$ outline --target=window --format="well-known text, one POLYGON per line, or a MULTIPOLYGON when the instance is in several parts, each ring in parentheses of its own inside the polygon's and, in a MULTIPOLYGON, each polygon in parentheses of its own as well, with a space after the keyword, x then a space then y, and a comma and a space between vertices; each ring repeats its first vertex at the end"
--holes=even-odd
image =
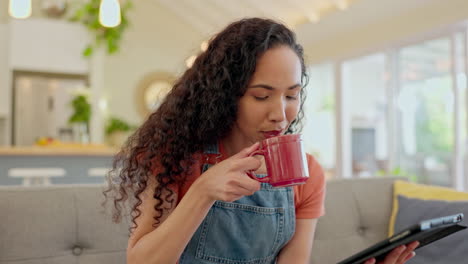
POLYGON ((322 65, 311 67, 312 77, 311 91, 320 87, 320 92, 312 93, 307 104, 309 111, 313 112, 307 132, 311 135, 310 147, 326 158, 318 159, 329 168, 331 164, 341 173, 337 177, 351 177, 401 176, 415 182, 453 187, 462 190, 468 188, 468 96, 467 92, 468 32, 457 28, 435 38, 423 40, 410 45, 392 47, 382 52, 337 62, 335 67, 322 65), (321 121, 318 117, 320 103, 325 102, 325 93, 334 94, 333 85, 340 93, 340 105, 333 104, 335 121, 330 121, 328 116, 321 121), (316 124, 331 124, 334 143, 339 138, 342 143, 335 148, 331 146, 329 132, 323 128, 318 133, 316 124), (328 149, 332 149, 336 159, 330 158, 331 153, 328 149), (334 124, 339 124, 341 128, 337 132, 334 124), (332 84, 335 79, 341 83, 332 84))
POLYGON ((305 147, 307 152, 313 154, 325 170, 327 178, 334 177, 335 159, 335 96, 334 89, 333 68, 331 64, 323 64, 315 66, 309 68, 309 83, 306 89, 307 97, 304 105, 305 117, 303 131, 305 147))
POLYGON ((350 127, 352 170, 353 177, 370 177, 386 170, 386 166, 388 162, 387 139, 387 102, 385 78, 385 54, 375 54, 366 57, 344 62, 342 66, 342 77, 343 89, 347 91, 350 109, 344 113, 349 113, 350 127))
POLYGON ((450 38, 442 38, 407 47, 401 49, 399 56, 400 78, 400 86, 397 96, 397 133, 399 141, 397 147, 397 162, 400 173, 409 178, 418 182, 449 186, 451 185, 451 173, 454 169, 452 160, 454 149, 454 103, 453 82, 451 74, 450 38))
POLYGON ((454 37, 454 57, 455 61, 454 66, 455 66, 456 84, 455 98, 457 103, 456 108, 455 122, 458 123, 457 130, 457 137, 455 141, 455 145, 457 149, 455 157, 455 165, 457 169, 455 181, 455 185, 459 189, 468 189, 468 156, 467 152, 468 144, 468 96, 467 92, 468 86, 467 74, 468 58, 468 29, 463 32, 458 32, 454 37))

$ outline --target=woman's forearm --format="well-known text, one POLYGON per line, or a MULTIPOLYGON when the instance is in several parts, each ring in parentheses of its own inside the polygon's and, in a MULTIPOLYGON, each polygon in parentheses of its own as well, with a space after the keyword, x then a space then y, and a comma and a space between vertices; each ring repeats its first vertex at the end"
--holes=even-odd
POLYGON ((195 183, 185 195, 177 206, 163 223, 154 230, 141 238, 132 247, 127 249, 127 260, 128 264, 155 263, 153 264, 166 263, 176 263, 186 246, 201 223, 207 214, 214 202, 204 195, 200 195, 195 183))

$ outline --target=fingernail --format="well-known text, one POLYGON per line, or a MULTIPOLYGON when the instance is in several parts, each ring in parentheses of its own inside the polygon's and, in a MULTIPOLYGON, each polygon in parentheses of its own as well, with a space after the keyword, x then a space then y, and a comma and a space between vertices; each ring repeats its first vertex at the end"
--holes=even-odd
POLYGON ((413 258, 413 256, 414 258, 416 254, 414 251, 412 252, 406 257, 405 261, 407 261, 413 258))
POLYGON ((416 254, 413 250, 411 253, 406 256, 403 263, 404 263, 409 260, 413 258, 416 254))

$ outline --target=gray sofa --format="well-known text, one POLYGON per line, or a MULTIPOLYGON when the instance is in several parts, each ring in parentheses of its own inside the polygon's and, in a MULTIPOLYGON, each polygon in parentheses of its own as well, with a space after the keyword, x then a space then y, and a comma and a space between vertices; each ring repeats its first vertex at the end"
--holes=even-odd
MULTIPOLYGON (((102 198, 100 185, 63 185, 46 187, 0 187, 0 264, 66 264, 70 263, 85 264, 114 264, 125 263, 125 251, 128 235, 127 221, 117 225, 111 223, 109 215, 104 212, 100 205, 102 198)), ((354 179, 332 181, 328 183, 326 205, 326 215, 319 221, 311 263, 318 264, 334 263, 371 244, 385 237, 391 208, 391 196, 393 179, 354 179)))

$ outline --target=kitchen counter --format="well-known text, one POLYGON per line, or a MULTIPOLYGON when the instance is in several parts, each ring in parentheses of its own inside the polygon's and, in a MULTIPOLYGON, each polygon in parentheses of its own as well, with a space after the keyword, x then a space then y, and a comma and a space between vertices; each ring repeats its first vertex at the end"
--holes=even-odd
POLYGON ((72 145, 52 146, 41 146, 19 147, 0 147, 0 156, 108 156, 110 157, 115 155, 119 150, 116 148, 109 147, 104 145, 90 145, 70 144, 72 145))
POLYGON ((57 169, 65 170, 65 175, 60 177, 54 177, 50 178, 51 184, 82 184, 103 183, 105 174, 112 166, 114 155, 120 150, 105 145, 65 143, 53 143, 43 146, 13 147, 0 147, 0 185, 18 185, 22 184, 23 179, 9 176, 12 169, 28 169, 34 172, 36 168, 57 169))

